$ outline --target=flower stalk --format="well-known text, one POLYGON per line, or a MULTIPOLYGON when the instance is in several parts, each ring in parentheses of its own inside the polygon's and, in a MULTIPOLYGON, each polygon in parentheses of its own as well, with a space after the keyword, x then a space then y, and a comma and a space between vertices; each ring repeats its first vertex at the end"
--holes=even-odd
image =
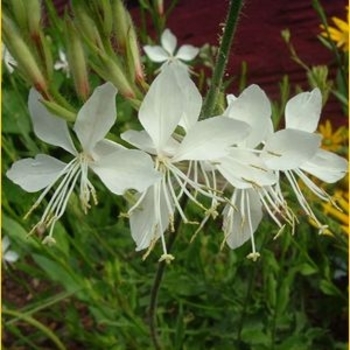
POLYGON ((216 106, 216 102, 221 91, 222 82, 226 66, 228 62, 229 54, 236 29, 239 16, 242 6, 243 0, 231 0, 228 14, 225 25, 220 47, 218 52, 217 59, 214 69, 213 75, 208 93, 204 101, 201 115, 203 119, 212 116, 216 106))
MULTIPOLYGON (((149 326, 151 338, 155 349, 158 350, 164 349, 160 342, 157 330, 157 321, 156 317, 157 305, 158 297, 161 284, 165 271, 166 266, 170 262, 167 260, 159 261, 153 284, 152 286, 150 304, 148 313, 149 321, 149 326)), ((174 223, 175 230, 171 234, 169 238, 167 247, 167 251, 170 255, 170 253, 177 237, 179 233, 182 221, 181 215, 178 212, 175 218, 174 223)), ((186 205, 188 201, 188 197, 184 196, 181 200, 181 207, 185 209, 186 205)))

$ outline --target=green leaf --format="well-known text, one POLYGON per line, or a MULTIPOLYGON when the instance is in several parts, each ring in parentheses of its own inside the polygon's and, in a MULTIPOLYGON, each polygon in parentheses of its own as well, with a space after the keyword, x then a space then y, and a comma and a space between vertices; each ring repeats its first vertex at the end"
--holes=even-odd
POLYGON ((75 273, 71 270, 69 271, 57 262, 50 259, 41 255, 33 254, 33 258, 36 263, 43 269, 52 280, 57 282, 61 284, 67 291, 71 292, 75 292, 84 287, 84 282, 79 275, 79 272, 75 273))

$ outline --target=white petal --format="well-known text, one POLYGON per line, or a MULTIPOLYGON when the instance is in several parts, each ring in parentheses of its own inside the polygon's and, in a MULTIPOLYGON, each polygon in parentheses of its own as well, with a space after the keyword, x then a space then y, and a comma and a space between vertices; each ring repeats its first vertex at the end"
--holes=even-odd
POLYGON ((254 148, 261 143, 272 129, 271 110, 271 104, 264 91, 258 85, 249 85, 237 98, 232 95, 226 96, 229 103, 228 107, 224 113, 224 115, 234 119, 243 121, 249 124, 252 128, 250 135, 244 141, 244 145, 248 147, 254 148))
POLYGON ((181 89, 183 96, 183 112, 182 117, 179 123, 180 127, 181 126, 188 132, 193 125, 198 121, 199 116, 202 106, 202 97, 199 91, 194 83, 190 77, 188 73, 188 69, 182 65, 176 64, 172 64, 168 67, 173 70, 175 74, 177 82, 181 89))
POLYGON ((167 65, 156 78, 151 85, 141 105, 139 112, 139 118, 141 123, 152 139, 158 154, 167 143, 169 139, 179 122, 183 114, 183 108, 184 98, 180 87, 177 81, 174 71, 167 65))
POLYGON ((156 155, 157 153, 153 142, 151 137, 149 135, 145 130, 140 131, 132 130, 128 130, 120 135, 121 138, 137 148, 151 154, 156 155))
POLYGON ((3 257, 4 260, 10 263, 12 263, 18 260, 19 256, 16 252, 12 251, 7 251, 3 257))
POLYGON ((1 244, 2 242, 2 253, 4 254, 8 249, 10 245, 10 240, 8 236, 3 236, 2 239, 1 244))
POLYGON ((149 59, 154 62, 158 62, 158 63, 167 61, 170 57, 169 55, 162 47, 158 46, 153 46, 147 45, 143 47, 144 50, 149 59))
POLYGON ((102 139, 104 140, 99 141, 96 145, 92 151, 91 155, 94 160, 98 160, 99 158, 104 157, 114 152, 126 149, 125 147, 113 141, 106 139, 102 139))
POLYGON ((9 179, 18 185, 27 192, 36 192, 46 187, 56 180, 58 176, 63 170, 67 164, 47 155, 42 154, 38 154, 34 159, 30 158, 23 159, 15 162, 6 174, 9 179))
POLYGON ((77 152, 70 136, 67 124, 65 120, 54 115, 49 112, 46 108, 40 101, 43 97, 33 88, 31 88, 29 94, 28 102, 28 106, 30 114, 33 124, 34 131, 37 137, 51 145, 62 147, 62 148, 75 155, 77 152))
MULTIPOLYGON (((141 150, 153 155, 157 154, 155 147, 151 138, 146 131, 142 130, 142 131, 129 130, 120 135, 122 139, 141 150)), ((170 138, 165 146, 163 147, 162 152, 164 155, 171 156, 174 154, 179 146, 179 144, 174 138, 170 138)))
POLYGON ((254 233, 262 220, 263 214, 259 197, 254 190, 249 189, 247 190, 240 190, 236 189, 231 202, 235 209, 229 204, 225 207, 223 214, 224 218, 223 229, 226 235, 226 241, 231 249, 236 249, 252 238, 253 233, 254 233), (246 196, 243 208, 241 203, 242 196, 246 196))
POLYGON ((90 163, 90 166, 110 191, 121 196, 127 189, 134 189, 140 192, 143 191, 159 179, 159 174, 154 169, 153 162, 149 155, 137 150, 130 150, 126 149, 117 151, 99 159, 97 161, 90 163))
MULTIPOLYGON (((174 209, 172 204, 172 213, 169 213, 166 202, 163 188, 159 182, 149 188, 139 207, 132 212, 130 218, 130 225, 132 236, 137 246, 136 251, 142 250, 147 248, 165 232, 169 224, 169 218, 173 213, 174 209), (160 203, 156 203, 156 191, 160 191, 160 203)), ((169 193, 167 197, 170 197, 169 193)))
POLYGON ((168 29, 165 29, 161 36, 161 44, 164 49, 169 53, 169 55, 173 56, 177 44, 177 40, 173 33, 168 29))
POLYGON ((173 159, 174 162, 184 160, 211 160, 225 156, 228 152, 228 147, 242 140, 249 133, 250 129, 249 125, 243 122, 220 116, 199 121, 188 133, 184 138, 173 159))
POLYGON ((112 84, 108 82, 96 88, 88 100, 87 100, 78 113, 74 128, 75 131, 80 141, 85 152, 90 153, 95 146, 97 142, 102 140, 116 121, 116 105, 115 98, 118 90, 112 84))
POLYGON ((311 174, 315 176, 321 180, 328 183, 333 183, 339 180, 344 177, 348 170, 349 165, 347 160, 331 152, 319 149, 315 156, 307 162, 303 164, 300 168, 311 174))
POLYGON ((315 131, 317 127, 320 118, 322 106, 322 96, 320 90, 316 88, 310 92, 304 92, 297 95, 288 101, 286 105, 285 112, 285 118, 286 128, 290 128, 297 129, 311 133, 315 131))
POLYGON ((199 49, 191 45, 185 45, 181 46, 176 54, 176 58, 181 59, 179 60, 189 61, 193 60, 198 54, 199 53, 199 49))
POLYGON ((265 164, 263 162, 257 155, 250 152, 250 151, 233 148, 228 156, 218 160, 216 167, 229 183, 236 188, 245 189, 245 188, 260 187, 274 184, 277 179, 273 171, 267 169, 265 164))
POLYGON ((293 129, 284 129, 273 134, 266 142, 261 157, 267 166, 269 168, 275 170, 291 170, 299 167, 315 155, 321 143, 321 137, 320 135, 293 129))

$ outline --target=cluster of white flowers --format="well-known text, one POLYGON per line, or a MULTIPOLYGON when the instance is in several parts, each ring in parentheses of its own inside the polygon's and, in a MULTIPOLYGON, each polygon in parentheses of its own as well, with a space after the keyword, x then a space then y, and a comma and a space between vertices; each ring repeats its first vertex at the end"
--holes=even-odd
MULTIPOLYGON (((330 197, 306 175, 310 174, 330 184, 344 177, 348 167, 347 161, 333 153, 320 149, 321 136, 315 133, 321 112, 322 101, 319 89, 299 94, 288 101, 285 112, 285 129, 274 132, 271 117, 271 105, 265 93, 256 85, 248 86, 238 97, 227 95, 227 107, 223 114, 199 120, 202 103, 202 97, 183 64, 176 64, 184 55, 180 48, 177 59, 173 57, 176 42, 169 31, 162 35, 163 49, 147 47, 146 52, 149 56, 157 54, 160 62, 167 61, 151 85, 141 105, 138 115, 143 131, 129 130, 120 135, 122 139, 138 149, 129 149, 104 138, 116 121, 115 97, 118 90, 109 82, 97 88, 78 113, 73 129, 81 146, 78 151, 74 145, 66 122, 48 111, 40 101, 41 97, 33 88, 29 95, 29 109, 35 133, 40 139, 52 145, 61 147, 74 156, 68 164, 50 156, 42 154, 15 162, 7 173, 8 178, 29 192, 44 190, 32 208, 36 208, 56 183, 57 185, 39 222, 34 228, 49 229, 45 243, 54 243, 53 232, 54 224, 64 213, 71 193, 78 185, 80 201, 85 212, 90 208, 90 199, 97 203, 97 195, 94 187, 88 176, 89 168, 95 173, 112 193, 120 195, 131 189, 135 190, 134 201, 127 213, 130 220, 131 233, 138 250, 147 249, 145 257, 159 238, 163 249, 161 260, 171 261, 174 257, 167 252, 166 231, 174 231, 174 219, 176 211, 185 223, 190 223, 181 204, 183 197, 203 210, 203 220, 198 225, 196 233, 204 226, 209 217, 217 218, 222 209, 224 240, 233 250, 251 238, 253 252, 248 256, 255 260, 259 255, 256 249, 253 236, 263 217, 264 212, 276 223, 279 232, 288 223, 293 229, 298 220, 286 201, 280 182, 287 180, 302 209, 322 231, 325 227, 319 222, 303 194, 299 179, 321 200, 331 201, 330 197), (170 59, 166 58, 164 52, 168 52, 170 59)), ((196 49, 191 47, 192 59, 196 49)))

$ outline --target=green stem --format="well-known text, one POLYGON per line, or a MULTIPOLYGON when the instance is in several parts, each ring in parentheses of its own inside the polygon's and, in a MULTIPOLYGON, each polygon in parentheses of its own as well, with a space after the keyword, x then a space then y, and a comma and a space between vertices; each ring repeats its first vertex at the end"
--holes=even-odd
POLYGON ((204 102, 202 110, 202 118, 207 118, 212 115, 215 108, 218 96, 221 90, 223 75, 228 62, 229 54, 234 36, 237 24, 240 11, 242 7, 243 0, 231 0, 228 14, 217 58, 216 62, 210 87, 207 95, 204 102))
MULTIPOLYGON (((163 348, 159 341, 157 329, 157 321, 156 317, 157 303, 160 287, 164 273, 166 265, 166 261, 164 260, 159 262, 158 266, 154 280, 151 292, 151 297, 149 309, 149 326, 151 338, 154 346, 154 349, 159 350, 163 348)), ((171 234, 169 239, 167 248, 167 252, 170 253, 180 229, 181 223, 181 216, 176 214, 175 223, 175 231, 171 234)), ((185 208, 189 197, 183 197, 180 203, 181 207, 185 208)))
MULTIPOLYGON (((33 318, 27 315, 22 314, 16 311, 7 309, 3 309, 2 312, 3 314, 16 317, 23 320, 29 324, 35 327, 44 333, 47 337, 51 339, 53 343, 57 346, 58 349, 62 350, 66 350, 66 348, 56 335, 47 327, 33 318)), ((6 326, 6 321, 5 324, 6 326)))
POLYGON ((254 264, 251 271, 248 283, 247 290, 245 297, 243 308, 238 326, 237 335, 237 339, 239 343, 241 340, 241 334, 246 319, 247 313, 247 309, 254 285, 256 273, 257 271, 257 265, 255 262, 254 264))

